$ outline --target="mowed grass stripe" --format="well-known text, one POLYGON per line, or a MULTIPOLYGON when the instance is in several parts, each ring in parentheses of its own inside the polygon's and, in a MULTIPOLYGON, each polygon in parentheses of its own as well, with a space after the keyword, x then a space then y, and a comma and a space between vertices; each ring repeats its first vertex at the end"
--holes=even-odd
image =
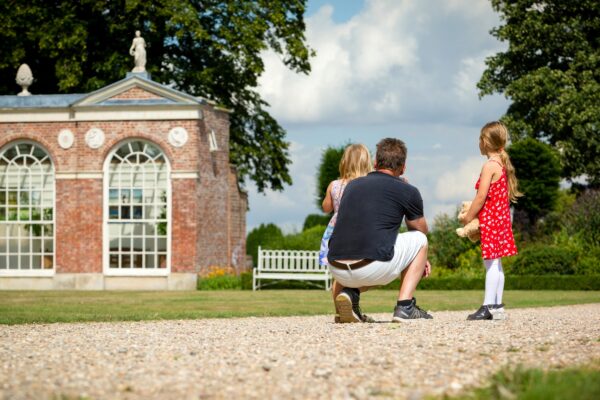
MULTIPOLYGON (((255 292, 247 291, 224 290, 219 291, 165 292, 135 292, 113 291, 92 292, 46 291, 0 291, 0 324, 9 324, 102 321, 124 321, 213 318, 311 315, 334 314, 330 292, 314 290, 268 290, 255 292)), ((504 300, 508 309, 524 307, 539 307, 591 303, 600 303, 600 291, 506 291, 504 300)), ((454 310, 474 310, 482 303, 483 291, 427 291, 417 291, 416 296, 421 307, 431 311, 454 310)), ((393 312, 397 293, 389 290, 374 290, 363 294, 361 304, 363 311, 368 313, 393 312)))

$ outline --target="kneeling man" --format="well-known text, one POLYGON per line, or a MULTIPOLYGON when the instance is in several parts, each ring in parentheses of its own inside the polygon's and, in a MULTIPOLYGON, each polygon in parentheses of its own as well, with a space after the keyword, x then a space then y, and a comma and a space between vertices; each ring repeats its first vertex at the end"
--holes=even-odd
POLYGON ((423 202, 418 189, 399 177, 404 173, 407 150, 404 143, 399 139, 387 138, 377 144, 375 171, 352 181, 346 187, 339 207, 336 225, 329 243, 328 259, 333 277, 338 283, 338 293, 334 293, 339 322, 359 322, 366 320, 359 308, 360 292, 374 286, 385 285, 401 276, 401 282, 397 305, 394 310, 393 322, 419 318, 433 318, 428 313, 418 307, 413 294, 420 279, 430 274, 430 265, 427 259, 427 225, 423 210, 423 202), (397 234, 404 218, 409 232, 397 234))

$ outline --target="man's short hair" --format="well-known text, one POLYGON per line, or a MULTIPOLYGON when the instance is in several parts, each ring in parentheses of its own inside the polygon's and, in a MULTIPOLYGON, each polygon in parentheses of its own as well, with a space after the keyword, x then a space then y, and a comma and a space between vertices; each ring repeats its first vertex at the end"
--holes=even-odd
POLYGON ((407 149, 405 143, 399 139, 391 138, 384 138, 376 145, 376 163, 377 169, 388 169, 393 171, 397 171, 405 165, 407 153, 407 149))

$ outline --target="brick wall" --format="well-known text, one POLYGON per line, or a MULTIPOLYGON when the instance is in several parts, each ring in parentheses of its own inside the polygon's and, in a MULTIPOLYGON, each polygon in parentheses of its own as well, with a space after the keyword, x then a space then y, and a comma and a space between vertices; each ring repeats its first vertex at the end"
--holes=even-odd
MULTIPOLYGON (((49 122, 39 123, 0 123, 0 148, 13 141, 23 139, 39 143, 48 151, 54 163, 56 173, 102 172, 106 157, 123 139, 140 138, 153 142, 162 149, 169 161, 172 171, 196 171, 199 179, 172 179, 172 242, 171 265, 173 272, 199 272, 211 265, 228 266, 232 264, 244 265, 237 260, 239 254, 245 255, 245 212, 247 205, 245 194, 241 193, 231 175, 229 160, 229 123, 228 114, 206 105, 203 109, 204 120, 156 121, 49 122), (168 133, 170 129, 179 126, 183 127, 189 132, 189 141, 179 149, 168 143, 168 133), (90 149, 85 142, 85 133, 92 128, 101 128, 107 139, 99 149, 90 149), (65 128, 73 132, 76 140, 70 149, 62 149, 58 144, 58 133, 65 128), (208 134, 212 129, 215 133, 219 147, 218 151, 209 152, 208 134)), ((103 186, 102 179, 77 179, 67 176, 56 183, 56 255, 57 272, 102 272, 102 252, 103 186)), ((141 95, 131 90, 120 95, 141 95)))

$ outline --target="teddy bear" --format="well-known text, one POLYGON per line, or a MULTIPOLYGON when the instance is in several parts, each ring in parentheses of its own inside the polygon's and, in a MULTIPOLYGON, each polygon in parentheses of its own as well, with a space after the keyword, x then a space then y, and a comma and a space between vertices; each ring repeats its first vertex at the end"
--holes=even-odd
MULTIPOLYGON (((472 242, 476 242, 480 239, 479 220, 477 217, 463 227, 456 229, 456 233, 461 237, 468 237, 472 242)), ((459 212, 458 217, 459 222, 464 223, 464 219, 471 205, 472 201, 464 201, 459 212)))

